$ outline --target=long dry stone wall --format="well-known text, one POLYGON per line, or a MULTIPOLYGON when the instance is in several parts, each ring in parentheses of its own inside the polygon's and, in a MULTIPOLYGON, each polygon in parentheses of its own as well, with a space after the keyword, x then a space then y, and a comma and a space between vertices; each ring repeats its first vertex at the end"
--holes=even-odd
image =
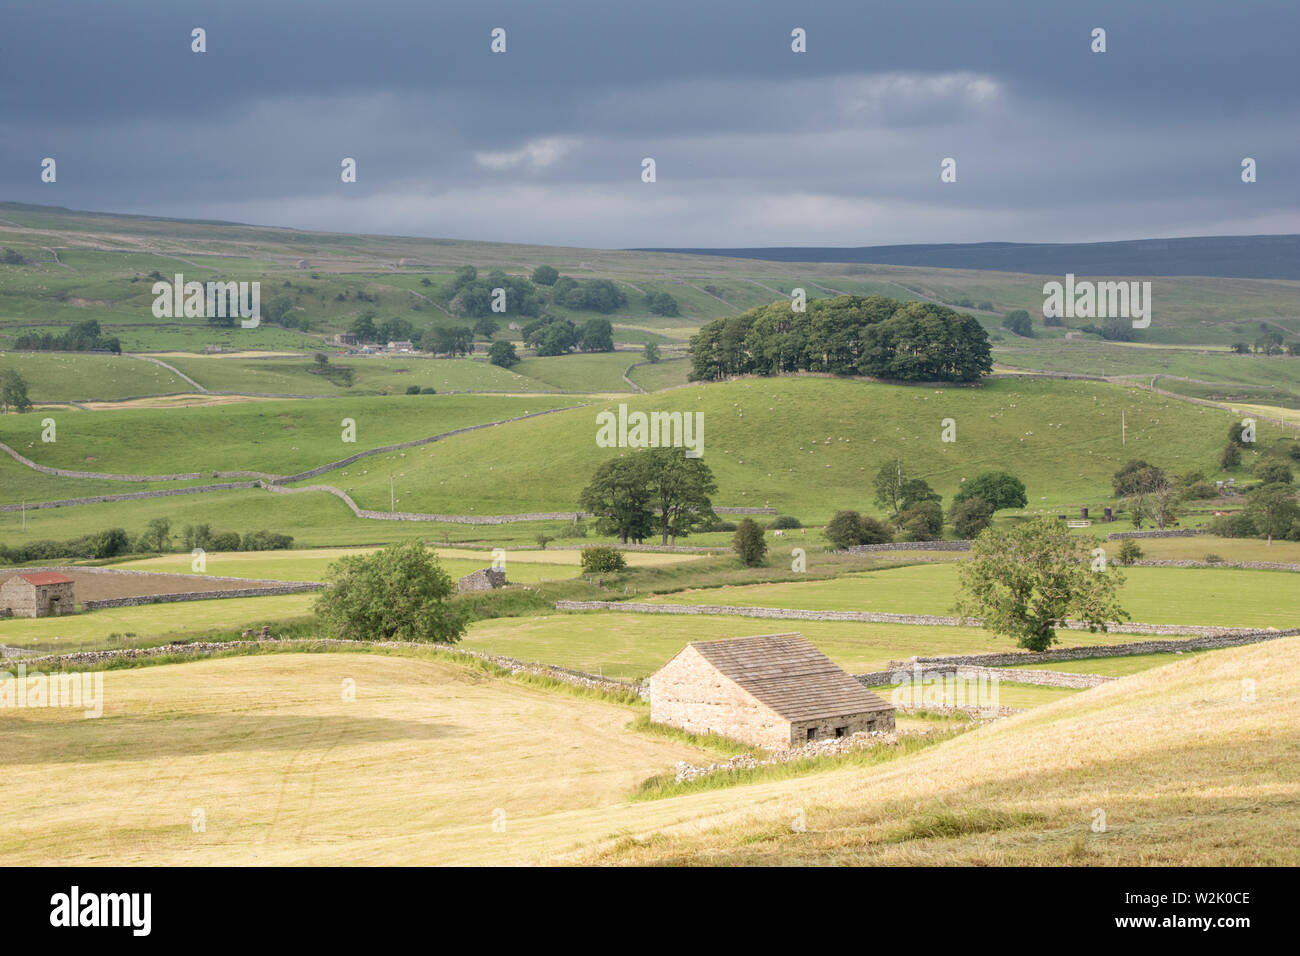
POLYGON ((81 606, 87 610, 118 607, 125 607, 206 600, 282 595, 323 590, 327 586, 320 583, 303 582, 256 588, 244 588, 190 592, 180 592, 84 601, 81 606))
POLYGON ((1207 533, 1200 529, 1178 529, 1176 530, 1164 530, 1117 532, 1107 533, 1107 540, 1116 540, 1142 538, 1167 538, 1190 537, 1207 533))
POLYGON ((903 681, 936 676, 944 677, 953 676, 963 679, 985 678, 1031 685, 1085 689, 1113 681, 1115 677, 1103 675, 1032 669, 1011 669, 947 662, 927 663, 915 662, 889 670, 853 675, 867 687, 897 684, 903 681))
POLYGON ((872 544, 851 546, 834 553, 865 553, 895 551, 969 551, 971 547, 971 540, 954 540, 950 541, 925 541, 872 544))
POLYGON ((1179 640, 1158 640, 1109 645, 1080 646, 1050 649, 1037 652, 1016 652, 930 657, 917 657, 905 662, 890 662, 888 673, 910 669, 914 664, 969 665, 993 667, 1002 667, 1028 663, 1045 663, 1101 657, 1113 657, 1152 653, 1174 653, 1232 647, 1300 635, 1300 627, 1286 630, 1242 630, 1238 633, 1196 637, 1179 640))
MULTIPOLYGON (((820 621, 838 621, 943 626, 981 626, 980 620, 934 615, 917 615, 855 611, 823 611, 800 609, 704 605, 654 604, 615 601, 557 601, 556 610, 609 610, 630 613, 699 615, 704 616, 731 616, 820 621)), ((1200 635, 1209 637, 1260 633, 1258 629, 1200 625, 1154 624, 1131 622, 1114 622, 1107 625, 1108 632, 1134 634, 1200 635)), ((1071 630, 1089 630, 1087 624, 1070 621, 1064 627, 1071 630)))
POLYGON ((627 681, 541 663, 523 661, 509 657, 461 648, 403 642, 380 641, 368 642, 333 639, 269 639, 271 640, 179 643, 143 648, 121 648, 74 652, 65 654, 24 657, 23 662, 26 667, 55 662, 64 665, 90 667, 124 659, 131 660, 187 654, 200 657, 232 650, 241 650, 253 647, 296 647, 312 648, 329 647, 426 648, 450 655, 481 660, 506 669, 512 674, 522 673, 551 679, 576 687, 621 695, 631 693, 648 698, 648 686, 641 682, 627 681))

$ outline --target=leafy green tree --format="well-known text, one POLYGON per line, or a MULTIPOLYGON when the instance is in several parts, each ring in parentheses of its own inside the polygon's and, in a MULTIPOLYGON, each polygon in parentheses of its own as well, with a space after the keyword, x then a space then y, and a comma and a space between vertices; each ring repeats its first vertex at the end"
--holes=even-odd
POLYGON ((143 550, 163 552, 170 550, 171 545, 170 522, 165 518, 155 518, 148 521, 145 532, 141 538, 141 542, 144 546, 143 550))
POLYGON ((1021 337, 1033 337, 1033 330, 1030 315, 1026 310, 1020 309, 1008 312, 1002 320, 1002 327, 1021 337))
POLYGON ((901 509, 903 498, 902 492, 906 476, 902 462, 896 458, 882 463, 873 480, 873 487, 875 494, 874 503, 880 507, 888 509, 894 515, 901 509))
POLYGON ((665 292, 651 292, 646 295, 646 306, 652 314, 663 316, 679 316, 679 304, 673 296, 665 292))
POLYGON ((1117 590, 1125 581, 1120 571, 1093 571, 1090 549, 1093 540, 1073 536, 1061 521, 1040 516, 1004 532, 990 527, 973 540, 971 558, 958 566, 961 593, 956 609, 964 617, 980 619, 984 628, 1015 639, 1018 646, 1035 651, 1045 650, 1056 642, 1056 629, 1070 620, 1082 621, 1092 630, 1105 630, 1107 623, 1129 617, 1116 601, 1117 590))
POLYGON ((559 278, 558 270, 551 266, 547 265, 540 265, 533 270, 531 277, 532 281, 538 285, 549 286, 553 286, 559 278))
POLYGON ((941 539, 944 520, 943 512, 940 503, 933 499, 924 499, 904 508, 897 516, 897 523, 900 529, 906 535, 905 540, 916 541, 929 541, 941 539))
POLYGON ((643 455, 629 455, 603 462, 597 469, 589 483, 580 496, 580 508, 597 516, 597 533, 617 536, 624 543, 633 542, 640 543, 652 532, 654 515, 650 505, 650 495, 646 480, 643 455))
POLYGON ((963 539, 970 539, 975 537, 991 524, 994 508, 986 499, 977 495, 966 497, 955 503, 950 516, 951 522, 958 536, 963 539))
POLYGON ((824 530, 824 534, 837 550, 842 550, 860 544, 862 535, 862 518, 858 512, 850 510, 837 510, 824 530))
POLYGON ((368 310, 353 320, 350 330, 360 342, 364 343, 377 341, 379 333, 374 322, 375 313, 368 310))
POLYGON ((1254 476, 1260 480, 1262 484, 1281 484, 1288 485, 1293 482, 1293 474, 1289 466, 1283 461, 1276 459, 1266 459, 1257 463, 1253 470, 1254 476))
POLYGON ((395 317, 382 321, 377 330, 379 342, 410 341, 415 333, 412 324, 407 320, 399 317, 395 317))
POLYGON ((593 352, 599 351, 608 352, 614 351, 614 344, 612 336, 612 325, 608 319, 598 318, 593 318, 584 322, 579 333, 579 340, 584 351, 593 352))
POLYGON ((496 341, 488 348, 488 361, 492 364, 508 369, 520 362, 513 343, 505 341, 496 341))
POLYGON ((622 552, 615 548, 607 546, 595 546, 581 550, 581 565, 584 572, 592 574, 607 573, 625 570, 628 565, 622 552))
POLYGON ((942 500, 940 495, 933 491, 925 480, 917 478, 911 478, 903 481, 899 488, 900 500, 900 506, 902 510, 912 509, 925 502, 938 502, 942 500))
POLYGON ((656 448, 642 452, 637 456, 645 459, 644 473, 650 504, 657 512, 655 519, 663 545, 675 544, 678 537, 686 537, 701 524, 705 526, 717 520, 710 497, 717 492, 717 485, 711 470, 702 459, 686 457, 684 450, 679 448, 656 448))
POLYGON ((473 331, 475 335, 486 339, 491 339, 496 334, 500 327, 497 321, 490 316, 479 317, 475 322, 473 326, 473 331))
POLYGON ((644 347, 643 352, 643 358, 650 363, 658 363, 660 360, 660 350, 657 344, 653 342, 647 342, 644 347))
POLYGON ((1125 539, 1120 546, 1117 559, 1120 564, 1126 566, 1130 566, 1142 558, 1144 553, 1138 544, 1134 541, 1130 539, 1125 539))
POLYGON ((732 547, 746 567, 757 567, 762 565, 766 556, 767 548, 763 530, 752 518, 746 517, 740 523, 733 537, 732 547))
POLYGON ((1226 469, 1238 466, 1241 462, 1241 445, 1230 441, 1221 451, 1218 460, 1221 468, 1226 469))
POLYGON ((446 354, 450 355, 469 354, 473 348, 473 334, 470 328, 463 326, 442 326, 427 331, 421 344, 423 349, 438 354, 446 354))
POLYGON ((22 413, 28 412, 34 407, 28 395, 28 383, 16 369, 8 368, 0 371, 0 406, 6 415, 12 408, 15 412, 22 413))
POLYGON ((1027 496, 1026 489, 1022 481, 1005 471, 983 472, 969 481, 963 483, 953 498, 954 506, 974 497, 982 498, 995 511, 1010 508, 1023 508, 1027 506, 1027 496))
POLYGON ((1246 430, 1246 425, 1240 421, 1236 421, 1230 425, 1228 433, 1228 442, 1239 447, 1244 447, 1247 443, 1244 438, 1244 434, 1246 430))
POLYGON ((1261 535, 1266 535, 1270 547, 1274 537, 1286 537, 1291 530, 1294 523, 1300 520, 1300 507, 1297 503, 1293 490, 1288 485, 1270 485, 1255 491, 1251 496, 1245 513, 1261 535))
POLYGON ((1125 497, 1153 492, 1160 488, 1168 485, 1168 478, 1161 469, 1150 465, 1143 460, 1132 460, 1114 474, 1112 484, 1117 497, 1125 497))
POLYGON ((329 568, 328 580, 332 586, 321 592, 315 604, 315 613, 330 630, 345 640, 418 641, 450 644, 459 640, 466 628, 466 615, 461 609, 449 603, 456 590, 455 583, 439 563, 436 554, 419 541, 391 545, 373 554, 343 557, 329 568))

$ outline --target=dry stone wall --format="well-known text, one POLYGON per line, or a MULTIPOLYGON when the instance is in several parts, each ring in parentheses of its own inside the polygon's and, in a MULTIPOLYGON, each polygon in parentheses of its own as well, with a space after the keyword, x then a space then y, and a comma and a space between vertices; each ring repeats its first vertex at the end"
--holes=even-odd
MULTIPOLYGON (((674 614, 706 616, 734 616, 793 620, 842 621, 868 623, 891 623, 939 626, 981 626, 980 620, 936 615, 916 615, 855 611, 823 611, 800 609, 705 605, 651 604, 623 601, 557 601, 556 610, 609 610, 627 613, 674 614)), ((1257 629, 1219 626, 1115 622, 1107 625, 1108 633, 1221 636, 1259 633, 1257 629)), ((1079 622, 1067 622, 1063 629, 1074 630, 1090 630, 1086 624, 1079 622)))

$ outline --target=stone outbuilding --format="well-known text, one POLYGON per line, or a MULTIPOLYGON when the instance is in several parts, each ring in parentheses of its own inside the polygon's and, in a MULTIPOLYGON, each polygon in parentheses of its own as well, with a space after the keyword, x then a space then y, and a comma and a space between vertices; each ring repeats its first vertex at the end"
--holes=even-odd
POLYGON ((0 616, 37 617, 55 616, 74 613, 74 580, 59 572, 28 572, 13 576, 0 585, 0 616))
POLYGON ((458 579, 458 592, 492 590, 506 585, 506 570, 488 567, 480 569, 458 579))
POLYGON ((652 676, 650 688, 651 720, 699 734, 715 733, 771 750, 800 746, 812 740, 846 736, 863 731, 886 731, 894 729, 894 706, 867 689, 797 633, 691 643, 652 676))

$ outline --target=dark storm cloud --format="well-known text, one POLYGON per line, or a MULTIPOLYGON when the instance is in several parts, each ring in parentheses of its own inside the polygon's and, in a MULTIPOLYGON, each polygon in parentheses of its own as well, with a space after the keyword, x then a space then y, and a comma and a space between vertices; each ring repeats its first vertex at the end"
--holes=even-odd
POLYGON ((314 228, 593 245, 867 244, 910 241, 1075 240, 1231 232, 1300 232, 1300 174, 1294 56, 1300 8, 1292 2, 911 3, 615 2, 501 3, 358 2, 78 3, 52 1, 5 11, 0 38, 0 198, 118 211, 222 218, 314 228), (1237 174, 1243 155, 1260 160, 1260 182, 1244 187, 1237 174), (44 155, 58 158, 59 183, 43 186, 37 176, 44 155), (489 29, 508 29, 508 54, 488 53, 489 29), (958 158, 958 183, 939 184, 938 162, 958 158), (358 159, 359 183, 339 183, 339 160, 358 159), (808 29, 808 54, 789 52, 793 26, 808 29), (208 54, 188 51, 193 26, 208 30, 208 54), (641 157, 657 158, 659 182, 639 181, 641 157), (1109 52, 1089 52, 1089 31, 1106 28, 1109 52))

